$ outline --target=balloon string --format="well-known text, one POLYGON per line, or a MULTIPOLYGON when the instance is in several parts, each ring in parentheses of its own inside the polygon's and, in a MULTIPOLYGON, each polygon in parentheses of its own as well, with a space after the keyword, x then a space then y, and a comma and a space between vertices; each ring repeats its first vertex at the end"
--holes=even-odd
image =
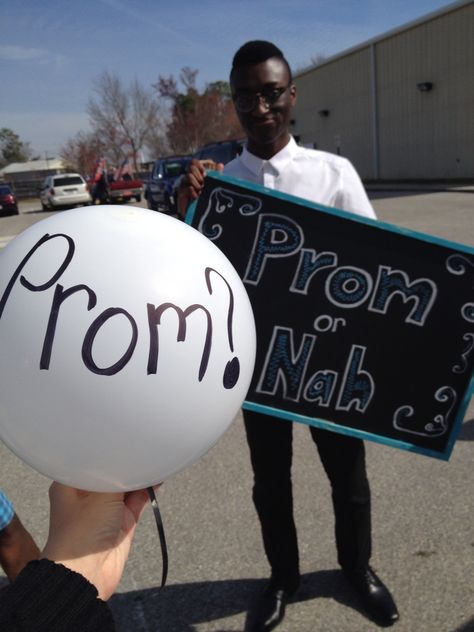
POLYGON ((160 541, 162 557, 162 573, 161 588, 165 587, 168 571, 168 555, 165 534, 163 524, 156 497, 153 487, 148 487, 147 490, 152 506, 157 527, 160 541))

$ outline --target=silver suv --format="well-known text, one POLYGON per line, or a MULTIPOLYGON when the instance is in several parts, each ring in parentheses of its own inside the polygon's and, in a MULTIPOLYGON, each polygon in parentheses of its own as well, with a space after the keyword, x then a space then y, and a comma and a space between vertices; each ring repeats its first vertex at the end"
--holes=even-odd
POLYGON ((80 174, 74 173, 67 173, 48 176, 45 180, 40 190, 40 199, 43 210, 48 210, 62 208, 70 208, 90 204, 92 200, 86 182, 80 174))

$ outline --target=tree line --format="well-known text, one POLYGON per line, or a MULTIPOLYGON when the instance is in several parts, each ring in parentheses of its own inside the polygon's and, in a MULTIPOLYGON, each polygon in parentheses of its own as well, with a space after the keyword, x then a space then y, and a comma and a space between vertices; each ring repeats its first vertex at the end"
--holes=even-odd
POLYGON ((91 128, 90 132, 81 131, 67 141, 60 151, 61 158, 69 165, 81 173, 87 174, 91 172, 98 157, 103 157, 112 165, 119 166, 126 157, 131 157, 137 171, 139 156, 145 151, 154 158, 169 154, 191 154, 204 144, 238 137, 243 134, 232 104, 230 85, 224 81, 209 83, 200 91, 196 84, 198 71, 184 66, 177 79, 174 75, 160 77, 148 90, 136 80, 127 85, 115 74, 105 71, 93 82, 93 93, 87 104, 87 111, 91 128))

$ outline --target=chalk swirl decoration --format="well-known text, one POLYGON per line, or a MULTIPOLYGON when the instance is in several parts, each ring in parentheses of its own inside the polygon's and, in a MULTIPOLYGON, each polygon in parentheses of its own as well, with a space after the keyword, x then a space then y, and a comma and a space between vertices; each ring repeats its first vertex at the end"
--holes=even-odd
POLYGON ((261 208, 262 202, 258 197, 236 193, 223 187, 219 187, 213 190, 209 198, 208 205, 198 226, 198 230, 211 240, 216 240, 222 235, 222 225, 218 223, 212 223, 215 219, 212 214, 222 214, 227 210, 236 207, 238 212, 244 216, 256 214, 261 208))
POLYGON ((467 343, 461 355, 461 359, 460 364, 455 365, 452 370, 454 373, 461 374, 467 370, 468 366, 468 359, 472 352, 474 348, 474 333, 464 333, 463 338, 467 343))
POLYGON ((435 399, 439 402, 448 404, 448 410, 443 414, 437 414, 432 421, 430 421, 424 425, 423 429, 417 430, 410 426, 410 422, 409 418, 413 417, 415 410, 413 406, 405 405, 398 408, 395 413, 393 419, 393 427, 399 431, 426 437, 438 437, 443 435, 449 430, 449 419, 457 399, 457 395, 453 388, 449 386, 443 386, 436 391, 435 395, 435 399))
MULTIPOLYGON (((446 262, 446 266, 449 272, 456 275, 462 275, 466 273, 469 268, 474 269, 474 262, 464 255, 454 254, 449 256, 446 262)), ((461 314, 463 319, 471 323, 474 323, 474 302, 467 302, 461 309, 461 314)))

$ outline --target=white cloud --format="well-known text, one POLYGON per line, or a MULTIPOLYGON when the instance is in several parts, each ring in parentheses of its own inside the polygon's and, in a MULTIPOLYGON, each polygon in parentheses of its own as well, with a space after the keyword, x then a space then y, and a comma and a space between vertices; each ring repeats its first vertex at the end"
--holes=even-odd
POLYGON ((34 60, 44 60, 49 56, 48 51, 38 48, 30 48, 13 45, 2 45, 0 48, 0 59, 13 61, 34 60))
POLYGON ((67 65, 69 61, 67 57, 61 54, 55 54, 45 49, 19 46, 15 45, 0 45, 0 60, 15 62, 27 62, 31 61, 35 62, 48 63, 52 64, 53 68, 58 71, 62 70, 67 65))

